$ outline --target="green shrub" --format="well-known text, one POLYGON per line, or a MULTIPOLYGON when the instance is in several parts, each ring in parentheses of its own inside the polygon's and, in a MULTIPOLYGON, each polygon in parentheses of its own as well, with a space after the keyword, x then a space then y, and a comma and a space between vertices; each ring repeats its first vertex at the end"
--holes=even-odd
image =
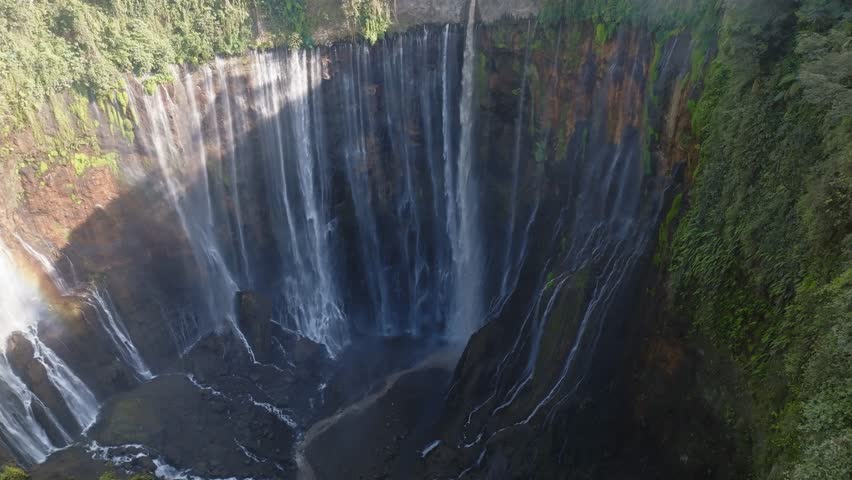
POLYGON ((0 480, 29 480, 29 475, 25 471, 18 467, 9 465, 4 465, 0 470, 0 480))
POLYGON ((391 23, 390 12, 390 8, 386 0, 344 0, 343 5, 344 12, 348 20, 358 27, 358 29, 362 36, 371 43, 375 43, 379 39, 383 37, 390 27, 391 23))

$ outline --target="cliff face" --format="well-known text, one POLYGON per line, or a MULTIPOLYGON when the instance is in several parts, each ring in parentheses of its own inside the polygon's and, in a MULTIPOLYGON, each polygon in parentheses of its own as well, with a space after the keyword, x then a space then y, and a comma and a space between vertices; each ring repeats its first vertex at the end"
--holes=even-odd
MULTIPOLYGON (((381 443, 364 442, 345 457, 365 472, 392 475, 518 477, 732 478, 756 475, 807 478, 827 464, 842 479, 849 446, 848 401, 849 118, 848 57, 848 9, 838 0, 728 2, 723 14, 696 1, 623 2, 615 0, 556 2, 478 0, 472 19, 466 1, 389 1, 394 33, 374 44, 352 39, 384 32, 386 17, 346 18, 338 3, 315 0, 280 17, 279 2, 234 3, 230 14, 196 19, 223 31, 196 35, 194 15, 170 15, 166 57, 200 64, 175 68, 143 57, 119 89, 98 90, 97 78, 113 79, 119 58, 93 55, 100 48, 115 54, 101 26, 129 21, 127 11, 105 19, 93 14, 113 2, 69 3, 41 34, 78 47, 58 69, 101 98, 66 89, 47 98, 28 128, 0 127, 0 276, 5 284, 0 332, 6 345, 0 363, 0 457, 36 464, 57 447, 83 442, 51 457, 39 474, 98 475, 107 459, 134 458, 130 470, 149 470, 162 461, 207 477, 290 475, 296 469, 290 449, 310 423, 373 388, 371 382, 445 342, 466 344, 446 393, 443 372, 417 372, 387 389, 418 405, 445 405, 429 412, 429 429, 404 423, 418 416, 383 395, 373 413, 346 425, 390 425, 381 443), (274 50, 211 60, 214 51, 244 52, 251 41, 310 45, 310 32, 321 47, 298 51, 274 50), (169 404, 170 393, 201 406, 195 412, 166 405, 176 421, 161 429, 150 405, 169 404), (204 422, 220 462, 188 447, 199 435, 192 424, 204 422), (278 15, 278 32, 267 38, 265 15, 278 15), (89 442, 146 444, 97 448, 89 442), (233 410, 240 426, 224 421, 233 410)), ((18 107, 32 100, 32 85, 53 92, 67 84, 21 70, 12 75, 18 107)), ((35 27, 47 17, 45 3, 29 2, 35 27)), ((333 478, 350 467, 340 462, 320 470, 333 478)), ((161 23, 148 2, 142 26, 161 23)), ((196 12, 197 6, 168 3, 171 12, 196 12)), ((160 45, 144 35, 123 46, 160 45)), ((311 458, 333 442, 297 452, 311 458)), ((16 48, 34 43, 13 35, 16 48)))
MULTIPOLYGON (((740 458, 732 451, 715 403, 695 396, 701 385, 712 386, 702 357, 685 334, 685 321, 667 309, 666 278, 651 261, 662 215, 682 192, 683 172, 696 163, 695 149, 682 139, 689 135, 688 103, 696 97, 694 48, 701 42, 685 31, 659 40, 640 28, 618 30, 608 42, 596 42, 590 25, 544 26, 531 21, 481 27, 477 37, 476 151, 486 213, 483 239, 498 239, 502 246, 487 254, 491 269, 485 279, 496 292, 507 288, 511 293, 490 304, 489 322, 472 336, 451 380, 439 415, 422 406, 423 418, 439 417, 434 425, 418 423, 402 403, 411 397, 432 399, 433 391, 401 381, 389 387, 387 396, 319 438, 308 452, 328 479, 338 472, 396 478, 441 478, 461 473, 477 478, 735 478, 743 472, 740 458), (347 448, 346 461, 323 461, 323 452, 338 448, 353 428, 366 428, 379 424, 375 438, 347 448), (424 461, 410 453, 419 448, 424 461)), ((442 389, 444 380, 431 369, 421 374, 442 389)), ((659 230, 669 232, 671 218, 659 230)))
MULTIPOLYGON (((500 184, 503 172, 514 172, 527 203, 516 213, 519 221, 528 222, 530 248, 513 295, 495 310, 493 320, 473 336, 457 368, 437 437, 442 442, 430 455, 430 472, 462 471, 499 478, 564 478, 567 474, 604 479, 627 475, 640 478, 713 477, 720 462, 713 452, 721 443, 721 426, 707 427, 705 443, 671 444, 667 435, 653 436, 667 422, 654 410, 663 393, 649 390, 643 381, 668 383, 670 391, 689 391, 691 353, 682 338, 661 346, 660 331, 664 316, 648 311, 647 292, 665 288, 650 265, 660 216, 679 188, 680 170, 695 161, 695 152, 679 139, 689 131, 688 101, 697 94, 690 73, 695 44, 688 31, 657 41, 641 29, 620 29, 609 42, 596 43, 589 27, 567 26, 551 30, 530 23, 524 36, 497 28, 485 29, 481 44, 486 56, 481 81, 489 86, 480 100, 480 155, 491 160, 487 175, 492 187, 500 184), (510 151, 518 141, 528 153, 517 167, 502 162, 500 152, 510 151), (520 84, 509 81, 521 58, 526 58, 520 84), (594 169, 611 161, 605 175, 603 186, 594 169), (519 90, 528 89, 526 98, 506 95, 519 90), (497 120, 509 111, 515 122, 497 120), (632 383, 635 374, 644 380, 632 383)), ((686 402, 694 415, 714 422, 699 402, 686 402)), ((499 211, 502 197, 496 196, 487 202, 499 211)))
MULTIPOLYGON (((607 469, 647 462, 648 475, 705 472, 712 458, 689 461, 655 455, 635 445, 615 444, 609 430, 631 434, 658 414, 633 402, 644 390, 627 381, 631 364, 646 362, 666 381, 683 373, 683 346, 654 337, 645 355, 638 354, 631 336, 645 334, 655 320, 639 309, 642 287, 657 282, 647 270, 660 218, 673 197, 681 165, 693 163, 695 152, 681 141, 690 122, 686 104, 695 96, 696 43, 688 30, 659 38, 639 25, 602 33, 592 24, 507 20, 476 27, 474 55, 465 59, 465 29, 454 25, 417 27, 374 44, 345 43, 299 52, 272 51, 173 71, 174 82, 151 90, 129 77, 127 92, 97 104, 59 96, 40 114, 39 129, 19 133, 8 146, 5 182, 16 195, 3 209, 4 242, 29 269, 43 271, 41 283, 49 301, 63 305, 52 320, 39 322, 36 335, 82 382, 104 414, 88 438, 111 444, 146 443, 151 459, 157 454, 205 476, 240 475, 244 431, 216 430, 215 436, 241 438, 215 465, 190 452, 169 450, 166 431, 147 432, 151 412, 137 406, 133 395, 164 402, 170 390, 196 402, 191 383, 161 378, 137 388, 152 372, 189 374, 207 384, 205 400, 224 398, 246 419, 270 429, 269 438, 284 445, 323 411, 323 386, 330 359, 365 337, 408 336, 418 339, 445 338, 458 322, 472 322, 457 305, 478 301, 488 323, 468 343, 434 435, 443 443, 418 467, 423 474, 469 471, 479 474, 555 477, 567 467, 602 475, 600 449, 623 457, 607 469), (453 270, 475 250, 483 269, 475 274, 453 270), (461 153, 467 128, 472 163, 465 165, 461 153), (463 117, 459 105, 470 94, 473 115, 463 117), (247 398, 240 382, 264 386, 247 398), (271 426, 281 414, 294 423, 280 429, 271 426)), ((10 337, 7 348, 11 368, 44 404, 34 415, 56 447, 66 443, 84 427, 33 352, 35 338, 10 337)), ((461 21, 464 14, 456 2, 398 2, 399 25, 461 21)), ((289 448, 275 450, 266 439, 257 446, 256 475, 291 469, 289 448)), ((480 2, 478 19, 531 15, 534 2, 480 2)), ((214 423, 223 408, 218 399, 202 417, 214 423)))

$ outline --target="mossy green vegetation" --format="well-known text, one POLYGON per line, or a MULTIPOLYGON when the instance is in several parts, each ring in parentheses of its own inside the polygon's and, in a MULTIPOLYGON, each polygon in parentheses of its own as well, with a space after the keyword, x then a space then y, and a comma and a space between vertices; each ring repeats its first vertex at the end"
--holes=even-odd
POLYGON ((117 92, 104 99, 99 99, 95 108, 89 98, 73 91, 49 96, 37 113, 36 120, 30 126, 22 143, 10 142, 7 147, 0 149, 0 161, 7 165, 16 165, 18 171, 29 169, 41 177, 49 174, 56 167, 69 167, 80 177, 90 168, 107 167, 114 172, 118 169, 118 153, 105 151, 101 146, 98 136, 101 130, 101 122, 105 122, 111 133, 133 142, 135 119, 129 106, 126 92, 117 92), (101 112, 97 115, 92 113, 93 107, 101 112))
MULTIPOLYGON (((124 75, 130 73, 143 80, 146 90, 151 91, 158 84, 171 81, 170 64, 201 64, 216 55, 239 54, 252 47, 290 46, 295 47, 311 43, 311 24, 306 13, 306 0, 187 0, 178 2, 167 0, 0 0, 0 102, 0 135, 29 125, 45 98, 72 88, 82 96, 103 99, 124 91, 124 75)), ((348 3, 356 5, 356 19, 365 37, 374 41, 383 35, 390 25, 389 9, 384 0, 362 0, 348 3)))
POLYGON ((544 0, 539 18, 546 24, 552 24, 567 20, 578 22, 588 22, 595 25, 595 41, 600 44, 612 38, 620 25, 628 23, 638 24, 645 23, 655 29, 669 30, 683 25, 696 25, 709 9, 715 10, 719 3, 715 0, 544 0))
POLYGON ((355 25, 362 36, 369 42, 374 43, 384 36, 391 26, 391 10, 386 0, 343 0, 343 9, 347 19, 355 25))
POLYGON ((158 85, 173 81, 170 65, 208 62, 214 55, 232 55, 242 53, 251 48, 268 48, 281 45, 295 47, 313 45, 312 32, 319 20, 309 17, 344 18, 350 21, 365 39, 374 43, 387 32, 391 25, 391 11, 387 0, 347 0, 341 3, 316 0, 188 0, 177 2, 169 0, 0 0, 0 115, 0 136, 32 124, 41 105, 49 96, 72 89, 79 95, 101 101, 124 92, 124 75, 132 74, 141 79, 146 91, 152 93, 158 85))
POLYGON ((664 219, 660 227, 658 235, 657 250, 653 259, 654 264, 660 266, 663 261, 663 256, 669 252, 670 248, 671 229, 675 222, 678 215, 680 214, 683 202, 683 193, 678 193, 672 201, 671 206, 664 219))
POLYGON ((671 271, 677 305, 691 318, 699 331, 733 356, 743 371, 752 406, 750 430, 754 478, 852 479, 852 327, 852 82, 852 10, 843 0, 747 0, 727 5, 720 31, 720 53, 710 68, 701 99, 691 105, 694 129, 700 140, 700 160, 684 217, 675 235, 671 271))
POLYGON ((214 0, 195 0, 180 2, 161 0, 61 0, 36 0, 25 2, 14 0, 0 0, 0 43, 5 47, 0 60, 0 120, 5 124, 20 125, 29 118, 47 96, 72 87, 87 97, 106 98, 123 89, 123 74, 127 72, 143 77, 168 76, 170 64, 197 63, 208 59, 217 53, 231 54, 243 51, 252 37, 247 0, 218 1, 214 0))
POLYGON ((263 38, 257 46, 264 47, 271 47, 277 45, 284 45, 294 48, 313 44, 306 8, 306 0, 264 0, 255 3, 255 17, 264 19, 264 25, 263 38))
POLYGON ((31 477, 22 469, 16 466, 10 465, 5 465, 0 468, 0 480, 27 480, 31 477))
POLYGON ((654 174, 655 165, 653 152, 660 140, 660 134, 651 123, 652 110, 658 106, 657 91, 659 70, 665 47, 677 36, 686 33, 685 38, 691 45, 692 53, 690 74, 684 79, 678 79, 678 90, 690 92, 699 85, 706 68, 708 52, 714 51, 719 28, 719 19, 723 4, 722 0, 544 0, 538 20, 552 31, 558 24, 567 24, 570 31, 580 34, 590 26, 596 56, 603 57, 605 53, 604 48, 613 41, 616 33, 626 27, 639 28, 652 34, 652 57, 649 65, 645 99, 641 114, 641 123, 644 127, 642 134, 644 146, 641 152, 643 166, 646 174, 654 174))
POLYGON ((118 167, 118 154, 111 152, 100 155, 90 155, 83 153, 77 153, 72 156, 71 163, 77 176, 81 176, 88 170, 92 168, 106 167, 113 171, 116 171, 118 167))
MULTIPOLYGON (((154 475, 142 473, 143 474, 134 474, 126 478, 129 480, 155 480, 156 477, 154 475)), ((120 480, 120 477, 115 472, 111 471, 107 471, 100 476, 98 480, 120 480)))

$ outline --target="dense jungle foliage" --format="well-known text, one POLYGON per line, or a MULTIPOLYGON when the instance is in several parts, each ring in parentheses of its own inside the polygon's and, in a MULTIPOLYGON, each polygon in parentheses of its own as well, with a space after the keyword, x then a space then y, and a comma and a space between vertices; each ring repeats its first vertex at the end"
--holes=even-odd
POLYGON ((698 332, 734 357, 743 372, 749 407, 733 404, 731 408, 749 418, 742 435, 750 440, 755 478, 852 479, 852 7, 845 0, 746 0, 726 3, 719 38, 720 53, 710 67, 701 99, 692 106, 694 128, 700 140, 700 159, 684 215, 674 239, 671 273, 678 311, 690 317, 698 332))
POLYGON ((146 78, 150 85, 171 80, 169 64, 195 64, 210 60, 216 54, 231 55, 241 53, 250 48, 264 48, 279 45, 298 46, 312 43, 311 33, 316 23, 336 13, 371 41, 376 41, 390 26, 389 8, 385 0, 346 0, 342 2, 318 0, 0 0, 0 135, 25 124, 48 95, 73 87, 82 95, 98 98, 109 98, 122 90, 123 74, 127 72, 146 78))

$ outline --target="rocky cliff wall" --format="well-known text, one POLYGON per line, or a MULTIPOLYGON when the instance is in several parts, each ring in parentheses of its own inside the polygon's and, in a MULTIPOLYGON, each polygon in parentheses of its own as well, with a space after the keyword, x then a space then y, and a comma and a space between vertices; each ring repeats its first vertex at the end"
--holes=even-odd
MULTIPOLYGON (((539 26, 529 23, 526 32, 509 33, 500 27, 483 28, 482 49, 489 52, 481 68, 482 92, 478 122, 480 126, 479 154, 488 160, 489 191, 498 193, 509 171, 521 182, 524 201, 517 218, 532 222, 530 240, 534 245, 524 263, 517 289, 488 325, 473 336, 459 365, 445 409, 444 423, 436 435, 441 441, 428 462, 428 475, 467 470, 474 475, 527 478, 562 478, 568 473, 606 478, 643 463, 641 478, 704 475, 717 459, 707 456, 679 464, 668 447, 654 451, 639 449, 625 438, 640 434, 630 410, 637 399, 625 389, 638 357, 634 335, 645 335, 659 317, 649 320, 637 308, 653 281, 645 276, 656 237, 657 220, 677 188, 677 170, 695 161, 695 152, 679 138, 687 133, 664 125, 689 125, 688 100, 695 97, 697 85, 689 79, 695 42, 688 31, 658 41, 641 28, 620 28, 610 41, 598 43, 588 25, 536 30, 539 26), (597 207, 619 201, 632 181, 607 188, 598 197, 594 186, 600 179, 583 168, 610 163, 622 175, 634 165, 640 191, 628 206, 647 213, 630 217, 632 225, 646 225, 649 238, 643 237, 643 229, 620 234, 629 245, 627 254, 600 237, 586 238, 583 224, 595 225, 596 232, 619 216, 608 213, 595 218, 597 207), (575 246, 585 238, 616 264, 599 263, 575 246), (513 167, 503 152, 516 148, 518 141, 523 145, 521 167, 513 167), (526 81, 508 72, 526 71, 526 81)), ((495 195, 487 201, 498 212, 505 208, 506 196, 495 195)), ((493 236, 511 215, 496 213, 493 236)), ((672 366, 668 376, 679 372, 680 364, 672 366)), ((656 371, 656 365, 646 365, 642 371, 656 371)))
MULTIPOLYGON (((423 318, 414 294, 421 278, 429 278, 430 307, 444 308, 442 275, 426 276, 418 269, 447 260, 440 216, 423 221, 416 216, 440 204, 447 181, 432 160, 448 162, 446 147, 459 132, 457 101, 462 66, 462 28, 433 26, 394 36, 374 46, 342 44, 294 56, 285 52, 222 60, 213 65, 175 70, 175 83, 147 92, 131 78, 128 93, 98 104, 63 95, 41 113, 39 129, 18 136, 7 152, 18 202, 4 211, 6 231, 22 237, 5 239, 37 271, 41 266, 24 244, 45 255, 69 283, 106 285, 128 332, 153 371, 161 372, 195 363, 191 371, 209 371, 218 352, 239 349, 241 341, 265 353, 266 330, 241 325, 245 337, 218 345, 199 339, 211 331, 235 333, 226 312, 237 299, 216 287, 227 272, 245 288, 268 294, 282 287, 282 273, 303 264, 277 263, 302 237, 286 231, 287 188, 305 191, 310 185, 286 178, 302 167, 305 156, 329 156, 328 176, 316 183, 336 221, 330 223, 339 243, 351 246, 333 263, 344 277, 342 306, 363 313, 353 329, 359 334, 382 333, 380 318, 423 318), (328 141, 299 150, 303 135, 315 136, 321 126, 328 141), (227 245, 210 257, 199 256, 201 240, 227 245), (308 129, 302 131, 294 108, 318 109, 309 113, 308 129), (392 260, 388 267, 374 268, 368 255, 392 260), (184 362, 178 358, 196 345, 201 353, 184 362), (437 238, 428 249, 416 238, 437 238), (369 209, 359 212, 357 201, 366 201, 369 209), (293 83, 303 74, 309 85, 293 83)), ((597 291, 583 282, 609 272, 607 263, 571 264, 572 242, 584 237, 597 222, 642 245, 623 258, 628 286, 649 253, 673 165, 689 161, 691 151, 678 147, 679 129, 659 126, 689 124, 685 106, 695 86, 690 82, 692 39, 687 31, 660 41, 641 27, 625 27, 602 39, 591 24, 539 24, 534 21, 508 20, 477 28, 473 72, 475 175, 479 181, 487 271, 484 284, 492 323, 476 335, 457 373, 459 382, 444 422, 447 448, 477 440, 469 449, 440 449, 438 468, 482 468, 476 457, 487 450, 525 471, 533 454, 555 454, 567 444, 556 432, 566 424, 549 422, 540 426, 555 435, 553 443, 508 452, 495 440, 468 433, 471 412, 504 411, 486 420, 473 419, 482 436, 493 437, 502 422, 518 422, 534 412, 566 375, 562 370, 583 324, 579 318, 597 291), (545 295, 557 306, 542 305, 533 337, 524 325, 530 303, 545 295), (540 356, 504 343, 512 338, 545 339, 540 356), (523 358, 538 361, 534 391, 521 390, 530 371, 523 358), (501 404, 510 397, 519 401, 509 411, 501 404)), ((84 338, 102 336, 78 297, 50 330, 57 333, 52 345, 102 400, 133 386, 133 372, 115 371, 107 354, 81 347, 84 338)), ((509 11, 483 1, 479 14, 491 19, 533 7, 512 4, 509 11)), ((439 310, 420 331, 427 335, 444 328, 446 312, 439 310)), ((628 297, 611 314, 617 325, 627 323, 628 297)), ((560 418, 595 395, 590 391, 557 411, 560 418)), ((11 350, 21 366, 32 360, 23 341, 11 350)), ((620 327, 613 326, 604 353, 618 348, 620 327)), ((288 360, 271 353, 260 360, 284 366, 288 360)), ((453 20, 452 4, 433 4, 453 20)), ((623 256, 622 247, 607 243, 606 251, 623 256)), ((601 358, 591 347, 585 365, 601 358)), ((308 203, 297 203, 295 210, 308 212, 308 203)), ((413 332, 407 324, 391 333, 413 332)), ((290 229, 307 232, 310 222, 290 229)), ((309 269, 305 279, 325 273, 309 269)), ((206 473, 233 474, 218 467, 206 473)))

